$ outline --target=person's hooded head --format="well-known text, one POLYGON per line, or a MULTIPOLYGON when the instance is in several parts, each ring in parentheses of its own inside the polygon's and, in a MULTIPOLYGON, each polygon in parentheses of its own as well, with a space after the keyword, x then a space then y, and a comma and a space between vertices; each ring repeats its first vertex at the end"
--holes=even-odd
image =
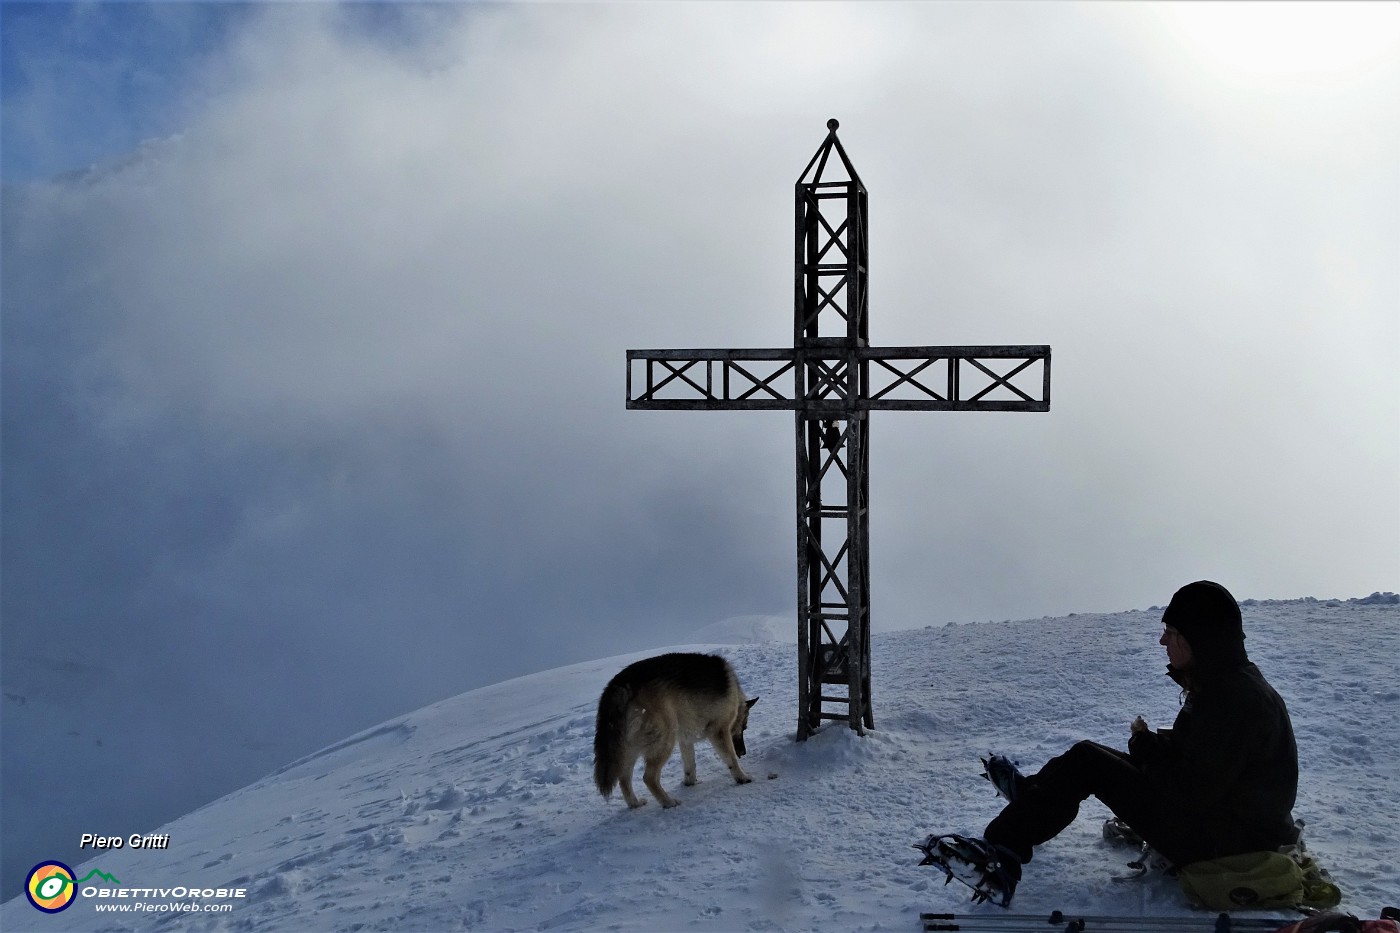
POLYGON ((1173 596, 1162 617, 1163 626, 1176 631, 1189 645, 1191 653, 1191 670, 1196 671, 1213 668, 1232 667, 1248 660, 1245 648, 1241 613, 1238 603, 1225 587, 1210 581, 1197 581, 1181 588, 1173 596))

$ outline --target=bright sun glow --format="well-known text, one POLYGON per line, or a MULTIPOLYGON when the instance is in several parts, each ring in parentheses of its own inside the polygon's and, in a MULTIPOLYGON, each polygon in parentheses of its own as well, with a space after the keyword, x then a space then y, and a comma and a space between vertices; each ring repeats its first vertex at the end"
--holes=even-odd
POLYGON ((1400 4, 1389 2, 1181 2, 1157 4, 1152 7, 1169 33, 1206 64, 1242 75, 1266 77, 1326 73, 1338 74, 1374 66, 1383 59, 1400 57, 1400 4))

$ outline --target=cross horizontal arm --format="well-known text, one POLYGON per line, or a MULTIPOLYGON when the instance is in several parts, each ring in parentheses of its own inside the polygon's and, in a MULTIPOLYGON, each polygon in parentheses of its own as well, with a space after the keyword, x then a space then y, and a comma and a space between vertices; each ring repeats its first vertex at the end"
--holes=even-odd
POLYGON ((675 410, 796 410, 824 413, 888 410, 1049 411, 1050 346, 824 347, 757 349, 627 350, 627 408, 632 409, 675 410))

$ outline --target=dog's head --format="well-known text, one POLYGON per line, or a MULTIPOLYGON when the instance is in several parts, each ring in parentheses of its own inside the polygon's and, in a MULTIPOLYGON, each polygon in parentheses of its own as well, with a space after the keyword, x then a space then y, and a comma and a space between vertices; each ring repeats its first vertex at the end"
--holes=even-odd
POLYGON ((755 697, 746 701, 736 720, 731 735, 733 744, 736 754, 741 757, 747 754, 744 739, 744 733, 747 726, 749 711, 759 698, 755 697))

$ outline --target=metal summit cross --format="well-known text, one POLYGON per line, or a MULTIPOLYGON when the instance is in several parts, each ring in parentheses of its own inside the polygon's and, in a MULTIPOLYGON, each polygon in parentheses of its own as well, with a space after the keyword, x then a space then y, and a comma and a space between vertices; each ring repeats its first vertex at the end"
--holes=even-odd
POLYGON ((836 135, 838 122, 827 122, 829 132, 795 185, 794 343, 791 349, 627 350, 627 409, 786 410, 795 411, 798 584, 798 741, 819 729, 822 720, 846 720, 858 733, 874 727, 871 698, 869 532, 869 412, 881 410, 1049 411, 1050 346, 937 346, 882 348, 868 346, 868 195, 836 135), (790 387, 778 379, 792 372, 790 387), (832 713, 825 704, 845 707, 832 713))

